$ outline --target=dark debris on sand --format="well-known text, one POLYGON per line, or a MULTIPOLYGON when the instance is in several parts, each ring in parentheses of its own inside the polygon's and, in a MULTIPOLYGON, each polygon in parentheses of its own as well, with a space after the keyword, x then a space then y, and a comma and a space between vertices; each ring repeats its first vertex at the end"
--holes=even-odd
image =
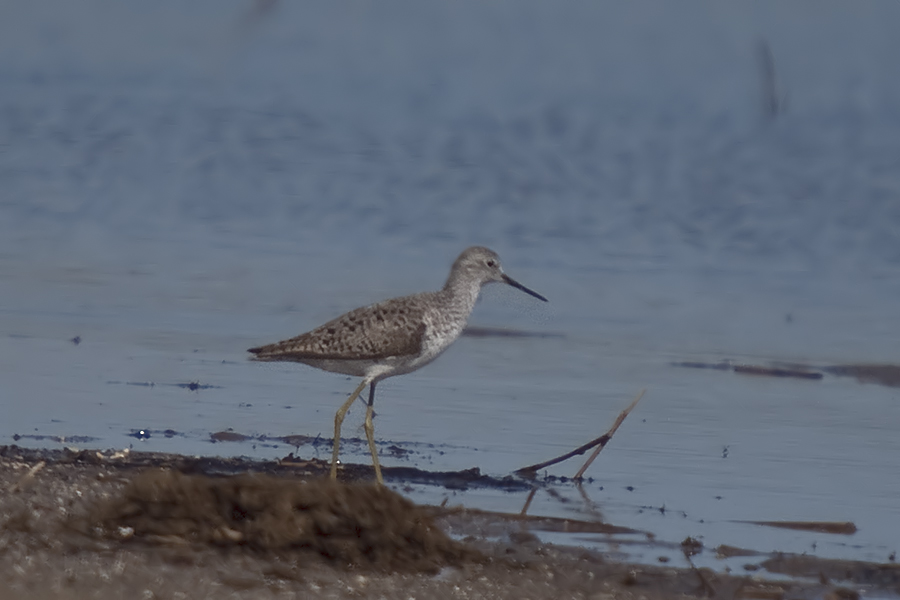
POLYGON ((345 484, 323 479, 300 482, 263 474, 244 474, 231 477, 213 477, 183 474, 173 470, 156 469, 137 474, 115 498, 96 504, 80 522, 81 530, 110 539, 126 538, 161 543, 183 542, 223 546, 241 546, 257 551, 300 550, 312 552, 339 564, 374 568, 387 571, 436 572, 442 567, 476 559, 477 553, 452 540, 434 525, 430 516, 419 507, 386 487, 372 484, 345 484))

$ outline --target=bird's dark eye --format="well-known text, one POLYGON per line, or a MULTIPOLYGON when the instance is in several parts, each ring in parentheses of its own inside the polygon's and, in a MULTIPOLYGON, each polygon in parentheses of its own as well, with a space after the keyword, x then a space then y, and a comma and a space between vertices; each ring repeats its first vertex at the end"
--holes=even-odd
POLYGON ((494 260, 488 260, 486 263, 487 266, 492 268, 496 266, 496 264, 494 260))

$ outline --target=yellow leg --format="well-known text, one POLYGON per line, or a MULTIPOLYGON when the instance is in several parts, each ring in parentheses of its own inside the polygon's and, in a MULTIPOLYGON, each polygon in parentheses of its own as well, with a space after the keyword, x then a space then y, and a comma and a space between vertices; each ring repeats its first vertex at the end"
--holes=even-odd
POLYGON ((372 418, 373 414, 373 404, 370 402, 367 407, 367 410, 365 422, 365 429, 369 447, 372 458, 378 484, 383 485, 383 480, 374 439, 374 426, 372 418))
POLYGON ((337 476, 337 465, 339 453, 340 437, 341 426, 344 419, 345 415, 349 408, 369 382, 364 379, 337 412, 335 416, 335 427, 333 445, 333 452, 330 475, 331 479, 336 480, 337 476))

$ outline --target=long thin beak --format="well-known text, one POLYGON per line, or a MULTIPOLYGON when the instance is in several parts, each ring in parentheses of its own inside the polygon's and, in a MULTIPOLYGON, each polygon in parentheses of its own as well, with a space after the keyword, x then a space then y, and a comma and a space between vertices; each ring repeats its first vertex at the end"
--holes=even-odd
POLYGON ((549 302, 546 298, 521 284, 516 281, 507 275, 502 273, 502 278, 505 283, 526 293, 536 298, 545 302, 549 302))

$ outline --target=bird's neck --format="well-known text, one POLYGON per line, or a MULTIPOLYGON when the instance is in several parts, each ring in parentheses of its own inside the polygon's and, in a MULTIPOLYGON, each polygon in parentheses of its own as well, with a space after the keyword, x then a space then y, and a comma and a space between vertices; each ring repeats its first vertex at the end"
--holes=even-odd
POLYGON ((467 315, 472 311, 479 295, 481 287, 480 283, 476 282, 471 279, 461 276, 456 273, 451 274, 440 293, 445 296, 445 301, 467 315))

